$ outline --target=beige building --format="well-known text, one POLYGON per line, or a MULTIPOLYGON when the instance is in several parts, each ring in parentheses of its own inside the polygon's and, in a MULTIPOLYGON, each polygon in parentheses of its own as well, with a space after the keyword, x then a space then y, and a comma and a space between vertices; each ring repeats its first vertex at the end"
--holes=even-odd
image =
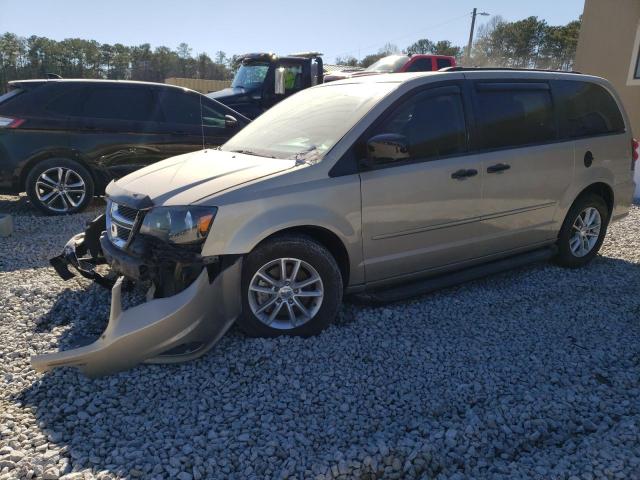
POLYGON ((585 0, 585 5, 574 67, 578 71, 603 77, 611 81, 621 97, 631 121, 631 125, 636 139, 640 134, 640 0, 585 0))
POLYGON ((180 86, 201 92, 205 94, 223 89, 229 87, 232 81, 227 80, 209 80, 189 78, 170 77, 165 79, 165 83, 168 84, 180 86))

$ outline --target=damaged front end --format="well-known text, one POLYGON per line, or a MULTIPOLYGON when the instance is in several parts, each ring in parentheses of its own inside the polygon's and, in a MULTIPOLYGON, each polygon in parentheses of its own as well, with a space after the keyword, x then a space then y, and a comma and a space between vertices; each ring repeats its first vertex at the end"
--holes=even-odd
POLYGON ((65 246, 62 254, 49 261, 64 280, 74 277, 70 268, 112 290, 111 308, 108 326, 97 341, 89 345, 69 350, 35 356, 30 360, 37 371, 46 371, 59 366, 72 366, 80 368, 88 376, 96 377, 127 369, 139 363, 170 363, 189 360, 202 355, 221 338, 240 313, 241 307, 240 296, 241 256, 223 256, 203 257, 200 253, 203 242, 178 245, 141 232, 144 218, 154 209, 147 197, 140 201, 130 194, 110 197, 106 215, 102 215, 89 224, 85 232, 74 236, 65 246), (124 310, 120 301, 124 281, 133 281, 148 286, 146 302, 124 310), (106 262, 117 276, 115 280, 98 273, 96 266, 106 262))

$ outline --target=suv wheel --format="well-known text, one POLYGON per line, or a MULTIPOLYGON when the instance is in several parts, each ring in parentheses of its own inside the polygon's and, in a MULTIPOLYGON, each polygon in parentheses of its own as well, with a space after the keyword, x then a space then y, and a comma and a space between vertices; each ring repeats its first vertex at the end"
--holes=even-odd
POLYGON ((591 261, 597 254, 605 238, 609 217, 609 211, 607 205, 600 196, 593 194, 587 194, 578 198, 571 207, 561 229, 558 240, 559 253, 556 259, 557 263, 564 267, 576 268, 584 265, 591 261))
POLYGON ((300 335, 307 336, 318 334, 333 321, 341 304, 343 289, 341 273, 332 255, 325 247, 308 237, 301 235, 283 235, 267 241, 248 255, 244 262, 242 284, 242 294, 243 312, 239 320, 240 327, 249 335, 254 336, 300 335))
POLYGON ((77 162, 66 159, 49 159, 37 164, 29 173, 26 180, 26 190, 30 200, 36 208, 48 215, 60 215, 77 213, 85 209, 92 199, 94 191, 94 183, 91 175, 87 169, 77 162))

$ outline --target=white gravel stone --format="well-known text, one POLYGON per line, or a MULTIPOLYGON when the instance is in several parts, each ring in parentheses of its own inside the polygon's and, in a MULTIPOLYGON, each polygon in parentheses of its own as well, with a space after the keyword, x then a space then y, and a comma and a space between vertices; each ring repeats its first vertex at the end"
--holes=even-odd
POLYGON ((640 478, 640 208, 634 207, 629 218, 611 226, 601 253, 586 269, 568 270, 544 263, 384 307, 346 303, 336 324, 316 338, 249 339, 233 328, 204 358, 178 365, 143 365, 107 378, 89 380, 71 368, 41 375, 29 366, 29 356, 95 339, 106 325, 110 293, 83 279, 61 281, 46 262, 101 209, 99 203, 88 213, 59 219, 34 214, 24 200, 0 196, 0 210, 14 214, 15 234, 0 240, 0 478, 59 478, 70 480, 132 478, 174 479, 235 478, 498 478, 640 478))

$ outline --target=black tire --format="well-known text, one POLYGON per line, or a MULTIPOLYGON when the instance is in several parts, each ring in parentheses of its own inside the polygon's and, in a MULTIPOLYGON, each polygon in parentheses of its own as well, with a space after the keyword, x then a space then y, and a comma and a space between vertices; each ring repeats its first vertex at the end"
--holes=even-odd
POLYGON ((559 250, 555 260, 558 265, 569 268, 576 268, 584 266, 592 260, 597 254, 604 240, 606 234, 610 216, 609 209, 603 198, 596 194, 584 194, 577 198, 569 210, 561 228, 558 239, 557 244, 559 250), (575 230, 573 226, 576 221, 578 216, 588 208, 595 208, 598 212, 600 216, 600 231, 597 240, 589 252, 583 256, 576 256, 573 252, 570 246, 570 242, 575 230))
MULTIPOLYGON (((282 335, 311 336, 319 333, 333 322, 341 305, 343 293, 343 284, 340 270, 333 256, 324 246, 307 236, 303 235, 283 234, 268 240, 256 247, 244 260, 242 278, 242 313, 238 321, 240 327, 248 336, 263 337, 272 337, 282 335), (274 328, 259 320, 252 310, 249 295, 257 295, 249 292, 249 285, 260 268, 279 258, 298 259, 314 268, 320 277, 324 295, 317 311, 307 322, 292 328, 274 328)), ((292 275, 292 271, 288 269, 288 275, 292 275)), ((282 303, 286 307, 285 303, 281 300, 277 303, 282 303)), ((283 315, 288 315, 288 311, 284 311, 283 315)))
POLYGON ((77 213, 83 211, 93 199, 95 185, 92 176, 85 166, 75 161, 63 158, 51 158, 38 163, 30 170, 26 178, 25 189, 32 204, 39 210, 47 215, 61 215, 77 213), (66 177, 66 172, 70 171, 70 185, 77 185, 80 178, 85 185, 77 187, 72 187, 67 191, 58 193, 54 192, 55 197, 49 205, 39 197, 46 198, 47 194, 52 192, 48 186, 40 187, 44 182, 37 183, 43 173, 52 170, 52 175, 47 177, 55 181, 59 180, 56 172, 59 167, 66 177), (84 189, 84 196, 80 197, 79 189, 84 189))

